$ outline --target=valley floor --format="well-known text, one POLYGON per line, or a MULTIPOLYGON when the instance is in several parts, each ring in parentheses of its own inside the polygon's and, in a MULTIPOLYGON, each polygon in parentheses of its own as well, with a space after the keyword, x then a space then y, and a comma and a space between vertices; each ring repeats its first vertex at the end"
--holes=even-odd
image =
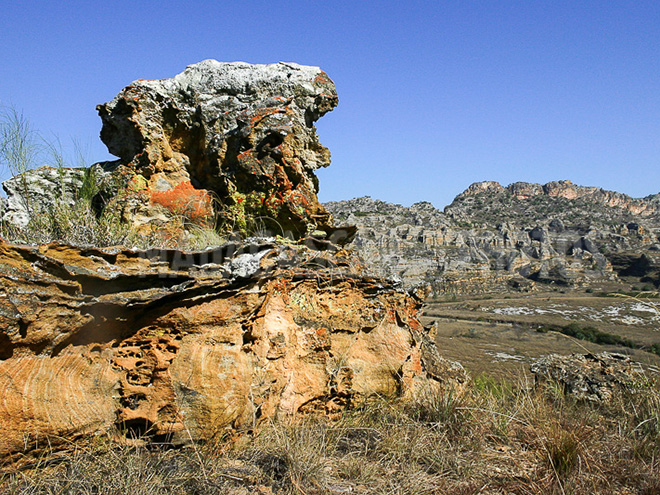
POLYGON ((474 377, 483 374, 509 379, 526 375, 533 360, 547 354, 596 353, 605 351, 623 353, 645 366, 650 378, 660 378, 660 357, 657 353, 660 348, 660 299, 616 293, 543 292, 524 295, 497 295, 472 298, 443 298, 429 301, 425 307, 423 323, 434 326, 440 353, 448 359, 461 362, 474 377))

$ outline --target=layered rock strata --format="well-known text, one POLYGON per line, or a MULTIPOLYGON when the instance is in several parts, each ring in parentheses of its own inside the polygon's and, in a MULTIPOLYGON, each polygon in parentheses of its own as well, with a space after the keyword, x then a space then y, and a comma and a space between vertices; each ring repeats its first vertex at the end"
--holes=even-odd
POLYGON ((226 231, 250 232, 259 229, 275 234, 299 238, 315 230, 328 232, 332 225, 330 215, 317 200, 318 184, 314 171, 330 164, 330 152, 319 143, 313 123, 338 104, 334 83, 321 69, 289 63, 254 65, 240 62, 228 63, 206 60, 188 68, 172 79, 135 81, 124 89, 111 101, 97 107, 103 123, 101 137, 111 154, 120 157, 112 182, 106 185, 105 199, 121 210, 126 221, 146 230, 172 224, 172 219, 183 218, 187 223, 216 224, 226 231))
POLYGON ((621 276, 635 275, 644 283, 659 284, 655 259, 660 249, 660 215, 653 197, 641 200, 595 188, 582 188, 565 181, 545 185, 517 183, 505 188, 495 182, 474 183, 442 212, 424 201, 405 208, 366 197, 325 204, 337 220, 359 226, 359 232, 353 245, 376 274, 402 281, 407 285, 430 284, 435 293, 470 294, 511 290, 531 290, 537 282, 571 287, 616 280, 621 276))
POLYGON ((73 439, 106 433, 129 441, 136 438, 172 442, 207 439, 233 429, 250 429, 266 420, 312 413, 331 416, 371 396, 408 397, 451 383, 460 385, 466 378, 461 366, 443 360, 417 318, 421 302, 381 281, 361 275, 359 262, 346 251, 333 248, 319 251, 266 239, 192 253, 170 250, 83 249, 59 244, 30 247, 0 243, 0 402, 1 458, 17 460, 24 452, 56 447, 73 439))

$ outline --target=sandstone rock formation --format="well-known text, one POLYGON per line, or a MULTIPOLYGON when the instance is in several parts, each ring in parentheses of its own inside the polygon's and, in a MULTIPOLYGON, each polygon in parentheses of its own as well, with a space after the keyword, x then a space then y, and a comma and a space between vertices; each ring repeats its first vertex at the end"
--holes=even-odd
POLYGON ((656 249, 645 251, 622 251, 609 254, 609 258, 615 270, 623 276, 636 277, 642 282, 656 287, 660 287, 660 252, 656 249))
POLYGON ((33 216, 48 214, 58 203, 65 206, 71 206, 84 189, 86 182, 94 182, 101 181, 107 174, 100 166, 89 168, 75 168, 42 166, 36 169, 30 170, 4 181, 2 185, 7 197, 6 204, 0 216, 2 221, 19 228, 25 227, 33 216))
POLYGON ((537 383, 549 381, 558 383, 563 387, 563 391, 579 400, 595 402, 608 402, 618 395, 627 390, 631 390, 637 385, 644 381, 643 368, 636 364, 627 356, 615 353, 603 352, 596 354, 562 356, 554 354, 538 359, 531 367, 531 371, 535 374, 537 383))
POLYGON ((121 212, 124 222, 145 231, 219 222, 224 230, 245 233, 259 221, 273 223, 259 226, 283 237, 253 237, 193 253, 172 249, 131 250, 124 248, 76 247, 59 243, 36 246, 14 245, 0 239, 0 429, 0 458, 12 461, 24 454, 98 434, 108 434, 127 442, 205 440, 232 430, 252 429, 265 420, 309 414, 333 415, 372 396, 408 397, 467 382, 462 366, 442 360, 428 332, 417 320, 422 298, 394 288, 390 283, 365 275, 359 257, 338 247, 353 237, 355 229, 333 229, 331 216, 318 202, 315 169, 329 164, 329 152, 318 142, 313 123, 338 103, 333 83, 320 69, 292 64, 254 65, 206 60, 167 80, 134 82, 109 103, 97 107, 103 121, 102 138, 119 161, 95 165, 91 170, 41 168, 4 183, 9 196, 4 221, 21 228, 31 216, 52 210, 54 204, 76 200, 90 173, 101 186, 95 204, 121 212))
POLYGON ((589 280, 606 280, 615 277, 606 258, 591 245, 593 252, 583 249, 583 234, 564 232, 559 242, 567 243, 567 250, 557 251, 553 246, 556 236, 551 236, 546 230, 507 224, 485 228, 473 228, 456 222, 427 203, 418 203, 408 208, 375 201, 367 197, 349 201, 328 203, 327 207, 339 221, 357 225, 359 230, 353 245, 376 274, 401 281, 407 285, 430 284, 435 293, 473 294, 511 290, 529 290, 536 281, 573 285, 589 280))
POLYGON ((313 123, 337 105, 338 100, 334 84, 320 68, 288 63, 257 65, 206 60, 189 67, 182 73, 171 79, 132 82, 111 101, 97 107, 103 123, 101 137, 111 153, 119 157, 118 168, 105 196, 121 209, 125 220, 146 229, 166 225, 176 218, 198 224, 217 222, 223 230, 244 232, 261 228, 275 234, 299 238, 317 229, 328 234, 332 224, 329 214, 317 200, 318 184, 314 171, 330 164, 330 152, 320 144, 313 123), (266 225, 254 225, 256 218, 264 218, 266 225))
POLYGON ((377 279, 361 276, 359 262, 345 250, 317 251, 267 240, 229 244, 202 252, 189 253, 171 250, 84 249, 58 244, 29 247, 0 243, 0 408, 0 457, 16 459, 25 451, 55 446, 76 438, 99 434, 177 442, 212 437, 232 428, 249 429, 267 419, 312 413, 330 415, 372 396, 408 396, 449 383, 465 383, 463 368, 440 358, 434 344, 416 318, 421 302, 377 279))
POLYGON ((326 207, 338 221, 358 226, 359 232, 353 244, 376 274, 402 281, 407 285, 430 284, 435 293, 471 294, 512 290, 530 290, 537 283, 576 287, 613 280, 630 275, 643 283, 660 284, 656 259, 660 244, 660 210, 654 198, 634 199, 619 193, 575 186, 568 181, 545 184, 515 183, 505 188, 495 181, 474 183, 442 212, 427 203, 417 203, 408 208, 366 198, 327 203, 326 207))

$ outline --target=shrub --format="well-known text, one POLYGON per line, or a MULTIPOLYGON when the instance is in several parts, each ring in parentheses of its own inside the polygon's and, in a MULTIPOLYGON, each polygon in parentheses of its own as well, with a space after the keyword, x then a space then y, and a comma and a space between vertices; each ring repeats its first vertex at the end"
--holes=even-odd
POLYGON ((578 323, 574 322, 560 328, 559 331, 564 334, 575 338, 599 344, 616 345, 632 348, 636 348, 639 346, 629 339, 621 337, 617 335, 603 332, 592 326, 583 326, 578 323))

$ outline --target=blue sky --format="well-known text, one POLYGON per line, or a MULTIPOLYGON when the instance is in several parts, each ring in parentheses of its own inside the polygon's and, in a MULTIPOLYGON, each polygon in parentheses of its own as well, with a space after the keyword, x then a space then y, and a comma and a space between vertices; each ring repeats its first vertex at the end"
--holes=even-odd
POLYGON ((83 144, 91 162, 111 158, 97 136, 101 125, 94 106, 109 100, 132 80, 172 77, 190 64, 206 59, 260 63, 289 61, 322 67, 336 83, 341 104, 317 123, 321 142, 332 151, 333 165, 319 172, 322 202, 366 195, 406 205, 428 200, 441 209, 471 183, 480 180, 544 182, 567 179, 581 185, 594 185, 639 197, 660 192, 660 2, 642 1, 341 1, 151 1, 34 1, 4 3, 0 20, 0 103, 20 109, 45 136, 58 136, 66 146, 73 138, 83 144))

